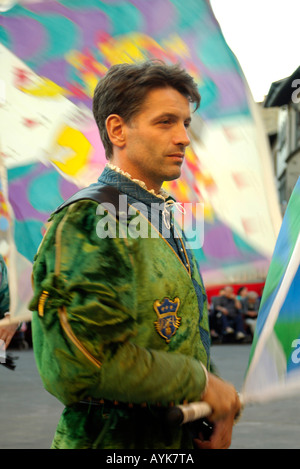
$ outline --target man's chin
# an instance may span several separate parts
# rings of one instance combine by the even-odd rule
[[[173,171],[175,172],[170,173],[167,175],[165,175],[164,181],[172,181],[177,179],[180,178],[181,174],[181,168],[178,168],[178,171]]]

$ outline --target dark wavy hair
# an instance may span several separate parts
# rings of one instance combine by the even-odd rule
[[[101,78],[96,87],[94,92],[93,103],[93,112],[95,120],[99,129],[101,139],[105,148],[106,158],[109,159],[112,155],[112,144],[108,136],[106,128],[106,120],[109,115],[116,114],[123,118],[127,124],[140,110],[148,92],[152,89],[158,88],[171,87],[175,89],[188,99],[190,102],[195,104],[195,110],[199,107],[201,98],[198,89],[197,85],[192,77],[178,64],[168,65],[161,61],[157,60],[148,60],[148,61],[130,64],[126,63],[118,64],[111,67],[103,78]]]

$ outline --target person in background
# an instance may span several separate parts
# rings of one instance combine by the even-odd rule
[[[248,289],[246,286],[243,286],[238,289],[237,294],[236,296],[239,301],[243,301],[243,299],[247,297]]]
[[[247,326],[249,326],[250,331],[252,336],[253,337],[255,330],[260,303],[260,299],[258,293],[254,291],[249,291],[246,297],[243,301],[243,311],[244,321]]]
[[[215,301],[214,312],[215,316],[218,317],[221,329],[221,334],[223,337],[229,335],[235,335],[235,339],[239,341],[245,339],[246,335],[244,327],[242,312],[242,306],[241,301],[237,299],[231,286],[225,286],[223,289],[223,294],[218,297]]]
[[[8,319],[10,316],[9,310],[10,304],[10,297],[9,288],[7,267],[3,258],[0,254],[0,341],[4,349],[7,349],[13,337],[19,326],[20,325],[15,323],[9,324],[1,325],[1,319]]]
[[[224,294],[224,289],[220,289],[218,295],[214,296],[211,297],[211,299],[209,307],[209,319],[210,331],[212,342],[216,342],[217,341],[222,340],[222,328],[220,320],[221,316],[221,312],[217,312],[216,307],[219,303],[221,299]]]

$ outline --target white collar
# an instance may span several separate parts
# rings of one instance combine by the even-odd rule
[[[107,163],[106,166],[111,169],[121,174],[136,183],[144,189],[155,196],[164,199],[162,200],[168,199],[169,195],[165,190],[161,188],[158,193],[153,190],[154,189],[149,190],[144,182],[140,180],[132,178],[132,177],[129,173],[124,171],[117,166],[114,165],[110,163]]]

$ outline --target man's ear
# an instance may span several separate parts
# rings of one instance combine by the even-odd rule
[[[123,147],[125,143],[125,134],[124,130],[125,124],[123,118],[116,114],[110,114],[106,120],[106,127],[109,138],[113,145],[117,146],[118,147]]]

